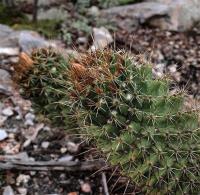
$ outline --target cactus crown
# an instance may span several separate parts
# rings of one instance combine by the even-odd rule
[[[153,78],[151,65],[143,60],[139,59],[132,59],[122,52],[116,52],[109,50],[105,50],[86,54],[78,60],[73,60],[60,71],[61,77],[59,83],[62,89],[62,92],[66,91],[63,96],[54,96],[52,102],[61,102],[64,98],[66,104],[59,104],[59,111],[69,109],[76,118],[85,137],[91,139],[101,151],[103,151],[112,165],[120,165],[123,174],[131,178],[131,180],[147,194],[170,194],[177,193],[194,194],[200,192],[200,130],[198,118],[199,114],[199,110],[185,110],[183,105],[184,101],[184,92],[178,91],[173,93],[169,91],[170,80],[166,77],[157,79]],[[51,82],[49,82],[44,85],[51,89],[58,89]],[[45,67],[45,74],[49,75],[52,69]],[[49,103],[45,102],[48,110]],[[43,73],[39,72],[36,77]],[[37,73],[32,72],[33,76]]]

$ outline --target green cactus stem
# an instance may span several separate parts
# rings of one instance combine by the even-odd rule
[[[88,139],[95,143],[97,148],[104,153],[111,165],[120,166],[122,174],[130,178],[133,183],[142,190],[143,194],[198,194],[200,191],[200,137],[199,110],[196,109],[190,110],[185,109],[184,104],[185,92],[178,90],[175,92],[170,91],[170,85],[171,81],[167,77],[159,78],[154,78],[152,72],[152,65],[144,60],[129,57],[126,53],[121,51],[117,52],[109,50],[96,51],[91,53],[89,52],[77,59],[72,60],[67,63],[57,54],[44,53],[40,50],[33,54],[34,68],[24,76],[29,80],[21,83],[29,83],[26,87],[25,91],[29,93],[37,105],[39,105],[45,114],[56,113],[57,118],[68,120],[72,115],[79,125],[84,138]],[[36,98],[40,94],[40,99]]]

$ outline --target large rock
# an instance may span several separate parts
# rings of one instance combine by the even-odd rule
[[[115,7],[104,10],[101,12],[102,16],[107,18],[111,21],[115,22],[119,27],[130,31],[138,27],[139,25],[144,23],[167,30],[180,31],[184,31],[188,30],[196,23],[200,21],[200,1],[198,0],[150,0],[147,2],[140,3],[124,6]]]
[[[163,29],[178,31],[185,31],[191,29],[196,23],[200,22],[200,0],[155,0],[159,3],[164,3],[169,7],[169,11],[166,17],[161,18],[159,19],[155,18],[152,20],[150,22],[151,25],[157,26]]]
[[[169,12],[169,8],[166,4],[155,2],[157,3],[151,2],[142,2],[144,3],[139,3],[130,5],[114,7],[104,10],[102,10],[101,14],[103,18],[107,18],[108,20],[117,24],[119,28],[125,29],[129,31],[135,30],[139,25],[144,23],[151,18],[155,16],[160,17],[160,16],[164,16]]]
[[[18,38],[18,42],[21,50],[27,53],[31,53],[33,49],[39,48],[46,47],[50,46],[51,44],[43,38],[36,32],[32,31],[20,31]]]
[[[33,49],[38,48],[52,46],[56,46],[51,43],[47,41],[36,32],[27,30],[17,31],[12,30],[11,28],[5,25],[0,25],[0,67],[9,70],[10,65],[18,62],[18,56],[21,50],[27,53],[31,53]]]
[[[1,24],[0,25],[0,37],[3,37],[1,38],[8,36],[8,34],[12,33],[14,31],[9,27],[5,25]]]

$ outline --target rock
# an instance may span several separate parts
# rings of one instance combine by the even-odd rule
[[[75,142],[69,142],[71,141],[67,142],[67,148],[69,152],[74,153],[78,152],[79,146],[80,145],[73,143]]]
[[[19,59],[18,55],[17,57],[10,57],[9,60],[11,63],[11,64],[15,64],[18,63]]]
[[[1,38],[9,36],[7,35],[13,32],[13,31],[10,27],[6,25],[0,24],[0,36]]]
[[[22,188],[17,188],[17,192],[18,191],[20,195],[27,195],[28,191],[26,188],[24,188],[20,187]]]
[[[21,174],[17,177],[16,181],[16,185],[18,186],[22,183],[23,184],[29,183],[28,182],[30,179],[30,175]]]
[[[162,29],[166,30],[181,31],[185,31],[190,29],[198,22],[200,22],[200,1],[198,0],[157,0],[158,3],[162,3],[167,5],[169,9],[169,10],[166,16],[159,19],[160,18],[153,18],[149,23],[154,26],[159,27]]]
[[[2,93],[8,95],[12,94],[13,88],[13,82],[11,78],[11,76],[6,70],[0,69],[0,93]]]
[[[23,137],[24,136],[27,140],[23,143],[23,147],[26,147],[30,145],[32,141],[34,141],[36,138],[39,132],[39,131],[43,129],[44,125],[45,124],[41,123],[39,124],[38,124],[34,126],[32,126],[27,129],[22,130]]]
[[[38,20],[42,20],[46,19],[51,20],[66,20],[68,16],[68,10],[67,12],[64,8],[60,7],[53,7],[49,9],[39,9],[38,12]]]
[[[100,27],[102,28],[93,28],[93,39],[94,39],[92,47],[91,45],[91,50],[94,51],[97,49],[102,49],[106,47],[108,45],[113,42],[113,40],[112,36],[108,30],[104,27]]]
[[[67,148],[63,147],[60,149],[60,151],[63,155],[65,152],[67,152]]]
[[[55,45],[50,43],[40,36],[37,32],[26,30],[19,31],[15,31],[10,28],[9,27],[4,25],[0,25],[0,65],[8,64],[8,65],[17,63],[19,58],[18,57],[20,50],[30,54],[31,53],[33,49],[38,48],[51,46],[55,46]]]
[[[91,188],[90,184],[86,183],[83,183],[81,186],[81,191],[85,193],[90,193],[91,192]]]
[[[200,1],[196,0],[150,0],[152,1],[145,2],[124,6],[115,7],[111,8],[101,11],[101,16],[107,19],[116,23],[118,27],[131,31],[138,27],[139,25],[144,23],[166,30],[180,31],[184,31],[188,30],[195,24],[200,21]]]
[[[0,44],[0,56],[17,56],[19,53],[19,48],[15,47],[14,48],[10,47],[4,47],[2,48]]]
[[[27,126],[33,126],[34,124],[34,123],[31,119],[27,119],[24,124]]]
[[[35,119],[35,115],[29,112],[29,114],[28,112],[25,116],[26,121],[27,119],[34,120]]]
[[[34,124],[34,122],[33,122],[35,118],[35,115],[31,113],[27,113],[25,116],[25,125],[28,126],[33,126]]]
[[[4,109],[3,108],[2,113],[4,116],[8,116],[8,117],[13,115],[14,113],[12,107],[8,107]]]
[[[90,16],[94,16],[95,17],[99,16],[100,12],[98,7],[97,6],[93,6],[89,8],[88,11],[88,15]]]
[[[41,143],[41,147],[45,149],[47,149],[49,147],[50,143],[51,142],[45,141]]]
[[[11,159],[9,160],[16,159],[23,161],[27,161],[31,159],[29,157],[27,153],[27,152],[22,152],[12,155],[6,155],[6,159]]]
[[[37,33],[33,31],[20,31],[19,36],[19,45],[22,51],[23,51],[30,54],[31,53],[33,49],[38,48],[46,47],[50,46],[50,43],[49,43]]]
[[[0,48],[5,48],[6,50],[6,48],[10,49],[14,48],[18,48],[18,45],[17,40],[15,34],[16,31],[15,31],[8,26],[4,25],[1,25],[0,23]],[[11,51],[10,53],[12,53]]]
[[[66,155],[58,159],[59,162],[63,162],[72,161],[74,157],[70,155]]]
[[[77,39],[77,43],[82,44],[86,44],[88,40],[87,39],[86,37],[80,37]]]
[[[0,141],[1,141],[7,138],[8,136],[7,132],[3,129],[0,129]]]
[[[6,186],[4,189],[4,190],[2,195],[15,195],[14,191],[11,186]]]
[[[169,7],[166,5],[161,3],[155,2],[142,2],[144,3],[140,3],[123,6],[114,7],[104,10],[101,11],[101,17],[105,18],[110,21],[115,23],[119,28],[125,29],[131,32],[131,31],[136,29],[139,25],[139,24],[143,24],[150,18],[157,16],[157,17],[164,16],[169,12]]]
[[[0,115],[0,127],[3,126],[4,123],[7,119],[7,117],[5,116]]]

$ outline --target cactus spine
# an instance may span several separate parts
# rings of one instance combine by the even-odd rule
[[[65,66],[66,70],[61,73],[68,73],[66,77],[62,77],[61,82],[64,87],[66,99],[66,103],[76,118],[85,137],[91,139],[96,145],[99,150],[103,151],[112,165],[120,165],[123,174],[127,176],[146,194],[197,194],[200,190],[200,137],[199,114],[199,110],[185,110],[183,105],[184,101],[184,93],[180,91],[173,93],[170,92],[169,87],[170,81],[166,78],[157,79],[153,78],[151,65],[145,61],[132,59],[122,52],[115,52],[107,50],[86,54],[78,60],[71,61],[69,66]],[[60,105],[59,109],[66,109],[67,106]],[[55,97],[55,102],[59,102],[60,97]],[[55,88],[50,81],[49,88]],[[51,72],[50,68],[47,72],[47,75]]]

